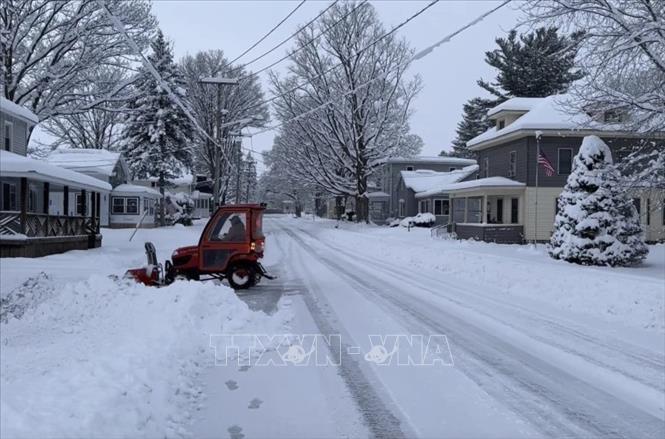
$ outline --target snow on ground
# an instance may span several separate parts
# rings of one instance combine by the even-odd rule
[[[179,281],[162,289],[150,288],[107,275],[122,275],[126,268],[144,266],[143,241],[150,239],[156,244],[161,262],[175,247],[197,242],[201,229],[200,225],[190,228],[179,227],[139,231],[132,242],[127,241],[132,230],[104,230],[104,247],[88,251],[76,251],[34,259],[3,259],[0,272],[4,322],[0,324],[0,388],[0,437],[162,437],[186,434],[193,416],[204,401],[197,376],[213,359],[210,350],[210,335],[225,332],[282,333],[291,316],[288,305],[269,316],[260,311],[253,311],[229,288],[220,284]]]
[[[320,220],[324,230],[319,237],[342,246],[351,246],[366,255],[410,266],[415,270],[436,270],[456,279],[463,278],[479,292],[507,295],[535,301],[545,306],[552,306],[576,313],[599,318],[609,322],[661,332],[665,331],[665,244],[650,245],[648,258],[640,266],[615,268],[581,266],[551,259],[547,254],[545,245],[509,245],[447,239],[432,239],[429,229],[415,228],[409,230]]]

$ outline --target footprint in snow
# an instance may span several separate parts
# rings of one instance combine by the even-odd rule
[[[229,432],[231,439],[243,439],[246,435],[242,434],[242,429],[239,425],[234,425],[230,427],[226,430]]]
[[[225,382],[225,383],[228,389],[232,391],[237,389],[239,387],[236,381],[232,380],[229,380]]]
[[[254,398],[254,399],[250,401],[250,403],[248,407],[250,409],[258,409],[263,402],[263,401],[257,398]]]

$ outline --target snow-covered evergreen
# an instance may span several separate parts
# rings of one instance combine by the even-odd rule
[[[144,68],[140,71],[136,86],[139,93],[130,103],[123,135],[124,141],[123,151],[134,178],[158,177],[162,195],[167,180],[181,175],[183,171],[191,166],[192,154],[189,144],[192,134],[192,126],[190,121],[177,104],[170,97],[163,84],[165,83],[185,102],[184,82],[181,74],[174,63],[170,46],[160,30],[151,45],[152,51],[148,58],[163,80],[159,82]],[[163,223],[163,208],[161,214]]]
[[[463,119],[457,124],[457,136],[453,143],[453,150],[450,154],[444,151],[441,155],[448,155],[456,157],[471,158],[475,158],[475,153],[470,151],[466,143],[473,138],[484,132],[492,126],[492,122],[487,119],[487,111],[497,103],[495,101],[481,98],[473,98],[463,105]]]
[[[621,266],[637,264],[647,256],[648,249],[643,240],[643,234],[636,208],[621,183],[621,175],[613,164],[611,152],[608,146],[597,136],[586,136],[574,161],[574,168],[558,201],[558,213],[555,219],[555,229],[550,242],[549,253],[553,258],[586,265],[600,265]]]

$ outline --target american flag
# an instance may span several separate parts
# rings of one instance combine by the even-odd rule
[[[555,170],[552,165],[551,163],[545,155],[541,152],[539,152],[538,159],[538,164],[543,166],[546,175],[549,177],[553,176],[555,174]]]

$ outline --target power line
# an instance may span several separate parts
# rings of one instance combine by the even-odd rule
[[[241,66],[233,68],[228,72],[231,72],[240,69],[252,64],[260,59],[261,59],[274,51],[305,30],[306,28],[317,20],[336,4],[339,2],[336,0],[322,11],[315,17],[303,26],[298,30],[285,39],[267,51],[247,62]],[[229,65],[233,63],[233,61],[229,63]]]
[[[285,56],[257,71],[258,72],[253,72],[243,77],[239,78],[239,80],[244,80],[253,77],[257,76],[261,73],[271,68],[289,58],[294,54],[298,52],[311,44],[317,40],[331,30],[357,10],[367,4],[369,0],[364,0],[330,26],[321,32],[306,43]],[[305,27],[301,28],[305,30]]]
[[[294,9],[267,33],[255,43],[243,52],[233,60],[228,63],[232,64],[249,52],[262,42],[269,36],[286,21],[306,2],[306,0],[302,0]]]
[[[440,1],[441,0],[435,0],[430,3],[416,12],[400,23],[392,28],[387,32],[377,38],[358,52],[360,54],[369,49],[384,39],[388,37],[403,27]],[[246,107],[239,111],[241,113],[274,101],[278,98],[297,90],[303,86],[309,83],[309,81],[305,81],[300,83],[280,94],[276,94],[271,98],[264,100]],[[310,79],[317,79],[322,77],[331,72],[342,65],[340,62],[332,66],[318,75]]]
[[[411,62],[419,60],[425,57],[434,51],[438,47],[443,44],[450,42],[454,37],[483,20],[485,18],[506,5],[513,0],[505,0],[503,3],[489,10],[470,22],[444,37],[440,40],[413,55],[411,58],[404,63],[366,82],[343,94],[341,97],[354,93],[366,87],[376,81],[384,78],[391,73],[399,68],[407,68]],[[283,126],[288,123],[302,118],[317,111],[326,107],[330,104],[335,102],[339,98],[335,98],[329,100],[314,108],[278,124],[262,129],[251,134],[252,136],[267,132]]]

